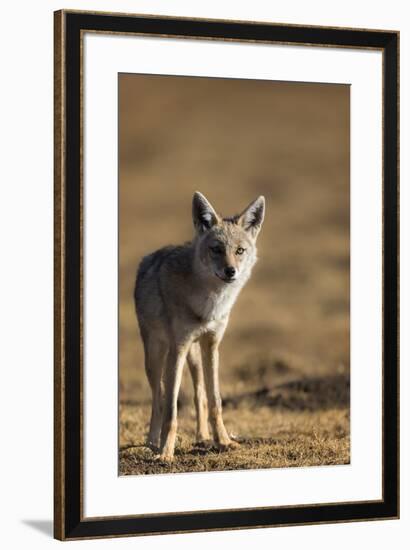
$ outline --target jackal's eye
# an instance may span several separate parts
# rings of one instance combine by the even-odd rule
[[[224,251],[222,247],[218,245],[214,246],[211,246],[209,247],[212,253],[218,255],[223,254]]]
[[[236,251],[237,256],[238,255],[242,255],[245,251],[245,249],[241,247],[238,247]]]

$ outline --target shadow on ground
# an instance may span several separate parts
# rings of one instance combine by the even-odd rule
[[[49,537],[53,537],[53,521],[51,520],[36,520],[32,519],[34,520],[23,520],[22,523],[45,535]]]
[[[349,407],[350,395],[350,377],[346,374],[335,375],[307,378],[288,382],[272,387],[263,387],[252,392],[247,392],[224,399],[224,408],[230,407],[237,408],[245,403],[249,406],[265,406],[269,407],[300,411],[316,411],[334,409],[345,409]]]

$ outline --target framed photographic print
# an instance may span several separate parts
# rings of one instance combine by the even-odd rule
[[[105,13],[60,11],[55,16],[55,537],[60,540],[398,518],[398,389],[398,32]]]

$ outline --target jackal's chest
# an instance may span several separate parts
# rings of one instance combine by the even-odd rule
[[[201,299],[196,301],[194,309],[201,323],[208,324],[212,324],[224,319],[229,313],[237,297],[239,290],[232,288],[220,293],[214,293],[202,296]]]

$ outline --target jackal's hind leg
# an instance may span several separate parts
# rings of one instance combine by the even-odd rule
[[[157,452],[160,446],[164,392],[162,382],[162,375],[167,354],[167,346],[156,340],[151,339],[147,342],[144,342],[145,346],[145,366],[152,393],[152,404],[150,426],[147,441],[147,446]]]
[[[196,342],[191,345],[187,358],[188,363],[192,379],[194,390],[194,396],[197,420],[196,437],[197,442],[205,442],[210,439],[210,435],[208,425],[208,408],[201,355],[200,343]]]

